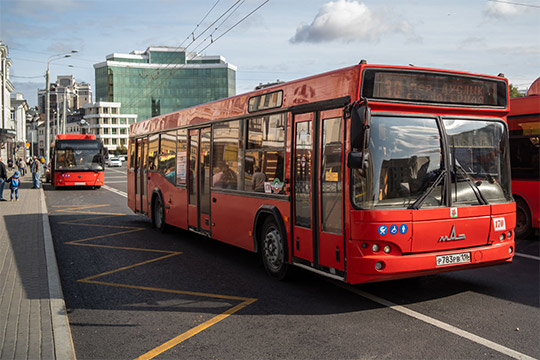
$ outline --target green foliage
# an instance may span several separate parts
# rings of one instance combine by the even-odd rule
[[[517,87],[511,84],[509,84],[509,88],[510,98],[514,98],[521,97],[524,95],[520,93]]]
[[[115,153],[118,155],[126,155],[127,153],[127,148],[124,146],[117,146],[115,150]]]

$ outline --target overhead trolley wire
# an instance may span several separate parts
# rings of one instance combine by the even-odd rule
[[[184,49],[186,50],[213,26],[230,12],[233,11],[233,13],[243,4],[245,0],[238,0],[215,20],[204,30],[196,36],[192,35],[193,39]],[[205,47],[200,51],[201,53],[236,27],[257,11],[263,6],[271,0],[265,0],[265,1],[241,19],[222,33],[221,35],[214,39]],[[180,69],[186,66],[188,64],[173,64],[169,63],[162,66],[158,66],[153,73],[152,79],[155,80],[159,78],[160,71],[166,70],[170,67],[174,67],[176,69]],[[154,86],[143,91],[143,97],[150,95],[153,91],[157,89],[160,83],[156,83]],[[232,14],[231,12],[213,31],[212,34],[216,32],[226,21]],[[141,101],[133,99],[135,101],[126,103],[125,107],[131,106],[135,106]],[[160,79],[163,80],[172,77],[172,72],[166,77]],[[197,47],[201,45],[209,38],[207,36]],[[180,49],[179,45],[176,49]]]
[[[238,5],[239,3],[243,3],[245,0],[237,0],[237,1],[208,26],[208,27],[195,37],[194,32],[191,33],[182,44],[191,37],[193,37],[193,39],[186,47],[178,46],[173,49],[177,50],[182,49],[187,50],[194,43],[214,25],[228,13],[236,7],[236,9],[243,4]],[[153,72],[145,76],[146,77],[150,76],[154,80],[160,78],[160,72],[168,69],[169,68],[182,69],[186,64],[175,64],[170,61],[167,63],[162,65],[158,65],[153,71]],[[142,96],[145,96],[157,89],[160,84],[158,82],[154,87],[148,88],[143,92]],[[195,28],[194,30],[196,30],[217,4],[219,1],[214,4],[214,5],[207,13]],[[178,56],[174,51],[167,57],[165,57],[165,60],[172,59]],[[129,102],[124,105],[127,106],[135,106],[137,103]],[[168,77],[169,79],[172,75],[171,71]],[[142,77],[140,69],[139,71],[139,76]],[[167,79],[167,77],[161,78],[161,80]],[[138,99],[133,101],[138,102]],[[222,22],[219,26],[220,26],[224,23]]]

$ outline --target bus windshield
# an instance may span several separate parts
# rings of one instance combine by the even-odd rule
[[[441,121],[433,117],[407,117],[373,116],[371,122],[371,132],[368,149],[365,154],[365,167],[361,170],[353,169],[353,203],[360,208],[413,208],[447,206],[453,204],[462,206],[502,202],[511,200],[509,177],[508,154],[505,125],[501,122],[455,119],[445,119]],[[441,136],[448,140],[443,142]],[[445,194],[450,194],[449,200]]]
[[[102,151],[99,142],[95,141],[75,141],[60,141],[56,144],[55,159],[55,170],[64,170],[75,171],[80,170],[89,171],[103,171],[103,164]]]

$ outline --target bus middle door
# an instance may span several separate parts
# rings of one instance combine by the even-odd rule
[[[343,120],[342,109],[331,110],[311,113],[295,114],[294,119],[293,183],[293,227],[292,252],[294,261],[303,260],[311,263],[312,267],[335,273],[335,270],[344,271],[345,247],[343,232]]]
[[[210,174],[211,170],[210,165],[210,153],[211,127],[189,130],[189,165],[188,188],[189,195],[188,198],[188,224],[189,228],[198,232],[210,233],[211,229],[210,224]]]

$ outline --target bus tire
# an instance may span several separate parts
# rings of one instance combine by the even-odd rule
[[[526,202],[521,198],[516,197],[516,223],[515,234],[517,238],[527,238],[531,234],[532,230],[532,219],[530,211],[528,206]]]
[[[161,196],[158,194],[156,194],[153,199],[152,204],[152,227],[157,229],[158,231],[163,232],[165,231],[165,216],[164,203]]]
[[[267,273],[273,278],[280,280],[284,279],[288,270],[286,245],[282,234],[273,217],[270,216],[265,219],[261,232],[260,252],[263,263]]]

